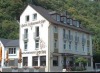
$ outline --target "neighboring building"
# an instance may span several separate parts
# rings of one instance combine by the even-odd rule
[[[66,64],[67,65],[73,66],[75,62],[74,61],[75,57],[80,56],[86,57],[88,59],[87,70],[92,70],[93,68],[92,48],[92,40],[91,33],[81,26],[80,22],[67,16],[68,15],[62,15],[58,13],[55,11],[50,11],[38,6],[30,5],[28,5],[21,15],[20,18],[20,47],[22,50],[22,57],[23,57],[21,66],[27,66],[31,67],[34,66],[45,67],[45,71],[47,72],[54,71],[62,71],[63,68],[66,68]]]
[[[18,54],[19,50],[19,40],[15,40],[7,39],[0,38],[0,47],[2,47],[2,56],[1,67],[3,68],[4,67],[17,66],[18,66],[18,60],[19,54],[18,56],[19,52]],[[7,56],[7,49],[8,51],[8,56],[9,62],[7,64],[5,60]]]

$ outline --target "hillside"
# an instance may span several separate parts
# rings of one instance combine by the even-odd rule
[[[0,37],[3,38],[9,38],[14,39],[19,38],[19,25],[17,21],[18,19],[19,21],[19,17],[21,13],[27,4],[29,3],[41,6],[47,9],[55,10],[61,12],[67,11],[71,17],[75,18],[81,21],[81,24],[89,30],[94,34],[93,37],[93,49],[97,49],[94,51],[96,51],[100,50],[100,44],[99,46],[100,42],[100,2],[93,1],[87,0],[0,0]]]

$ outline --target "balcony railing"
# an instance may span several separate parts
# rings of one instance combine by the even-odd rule
[[[28,34],[23,34],[23,39],[24,41],[28,41]]]

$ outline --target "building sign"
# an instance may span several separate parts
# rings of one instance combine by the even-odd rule
[[[37,55],[42,54],[46,54],[46,50],[41,50],[43,51],[39,51],[27,52],[22,52],[22,54],[36,54]]]
[[[46,20],[40,20],[38,21],[25,24],[22,24],[21,27],[31,26],[37,24],[41,24],[45,23]]]

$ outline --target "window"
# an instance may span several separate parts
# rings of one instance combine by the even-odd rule
[[[57,33],[58,31],[57,27],[55,25],[54,27],[54,33]]]
[[[36,37],[39,37],[39,27],[36,27]]]
[[[67,19],[66,21],[66,17],[64,17],[64,23],[66,23]]]
[[[32,66],[38,66],[38,56],[34,56],[36,57],[32,57]]]
[[[40,56],[40,66],[46,66],[46,56]]]
[[[23,66],[28,66],[28,57],[23,57]]]
[[[24,29],[24,38],[28,38],[28,29]]]
[[[84,50],[84,44],[82,44],[83,52]]]
[[[26,22],[30,21],[29,20],[29,15],[27,15],[26,18]]]
[[[37,19],[37,14],[35,14],[37,13],[33,14],[33,20]]]
[[[14,66],[15,62],[15,60],[9,60],[9,64],[8,62],[9,66]]]
[[[53,66],[58,66],[58,56],[54,56],[53,59]]]
[[[77,27],[81,26],[80,25],[78,20],[77,23]]]
[[[57,40],[54,40],[54,49],[57,49]]]
[[[67,18],[67,24],[70,24],[70,20],[71,19]]]
[[[36,39],[35,42],[35,48],[39,48],[39,39]]]
[[[72,19],[70,19],[70,25],[72,25],[73,21],[72,23]]]
[[[88,66],[91,66],[91,58],[88,58]]]
[[[24,45],[24,50],[27,50],[27,42],[25,40]]]
[[[63,36],[65,39],[65,29],[63,29]]]
[[[57,21],[60,21],[60,15],[57,15]]]
[[[77,42],[75,42],[75,49],[77,52]]]
[[[66,41],[64,39],[64,43],[63,48],[66,49]]]
[[[9,48],[9,54],[16,54],[16,48]]]
[[[69,41],[69,49],[71,49],[71,41]]]

